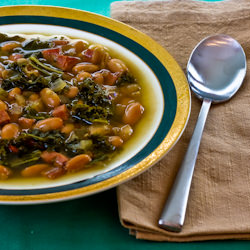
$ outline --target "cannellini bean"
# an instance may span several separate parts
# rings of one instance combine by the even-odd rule
[[[94,82],[101,85],[104,83],[104,78],[102,74],[98,72],[94,74],[93,77]]]
[[[34,93],[35,94],[31,94],[29,97],[29,101],[35,101],[39,99],[40,97],[38,94]]]
[[[121,128],[119,127],[114,127],[113,126],[112,131],[114,134],[115,135],[119,135],[121,130]]]
[[[100,64],[100,62],[101,62],[104,55],[105,51],[104,47],[101,45],[92,45],[88,48],[93,50],[92,58],[91,56],[91,62],[94,64]]]
[[[72,71],[74,72],[72,73],[76,73],[76,74],[82,71],[83,71],[87,72],[92,73],[99,70],[99,66],[91,63],[85,62],[84,63],[80,63],[73,67]]]
[[[31,102],[32,104],[31,103],[32,108],[38,112],[41,112],[45,110],[45,107],[43,101],[42,102],[41,98],[40,98],[36,100]]]
[[[13,175],[12,174],[12,170],[2,165],[0,165],[0,178],[1,180],[5,180],[9,178],[9,176]]]
[[[128,69],[124,62],[120,61],[122,60],[116,59],[110,59],[112,60],[108,61],[107,65],[111,72],[115,73],[116,72],[122,73],[126,71],[128,71]]]
[[[19,58],[18,60],[17,58],[17,63],[20,64],[24,64],[28,63],[28,59],[24,58]]]
[[[110,126],[108,125],[96,124],[92,124],[89,128],[89,133],[92,135],[108,135],[106,134],[110,133]]]
[[[66,134],[70,134],[74,129],[74,124],[72,124],[68,123],[70,124],[65,124],[63,128],[61,130],[62,133]]]
[[[35,129],[39,129],[43,131],[44,132],[54,130],[61,129],[63,126],[63,120],[61,118],[57,117],[51,117],[53,118],[49,118],[42,120],[38,121],[35,125],[34,127]]]
[[[129,137],[133,134],[133,130],[131,126],[127,124],[125,126],[121,127],[120,132],[119,134],[121,138],[125,141],[129,139]]]
[[[1,138],[4,139],[9,139],[16,138],[19,134],[19,126],[16,124],[14,123],[10,123],[3,126],[1,133]]]
[[[48,88],[44,88],[40,93],[41,98],[45,105],[50,108],[54,108],[60,105],[60,99],[59,97],[55,92]]]
[[[80,154],[82,155],[78,155],[69,160],[66,165],[65,168],[67,171],[72,172],[77,171],[85,167],[85,165],[89,163],[92,160],[90,156],[86,154]]]
[[[21,171],[21,175],[24,177],[31,177],[40,175],[42,171],[50,167],[50,165],[48,164],[35,164],[37,165],[33,165],[25,168]]]
[[[120,117],[124,115],[126,107],[126,105],[123,105],[119,103],[120,104],[116,104],[115,109],[115,113],[118,117],[119,115]]]
[[[108,140],[109,140],[109,141],[113,146],[118,147],[122,146],[123,142],[122,138],[118,136],[110,136]]]
[[[85,49],[86,49],[86,48],[88,44],[87,42],[79,41],[75,41],[77,42],[73,43],[73,47],[74,47],[77,54],[80,53]]]
[[[2,78],[2,73],[5,69],[3,65],[0,63],[0,78]]]
[[[9,99],[11,100],[15,99],[16,95],[21,95],[21,89],[17,87],[15,88],[13,88],[9,93]]]
[[[110,57],[109,53],[105,51],[103,55],[102,60],[100,64],[100,68],[102,69],[107,67],[106,66],[110,58]]]
[[[8,69],[6,69],[2,71],[2,75],[1,73],[3,79],[7,79],[9,77],[9,73],[12,72]]]
[[[71,86],[66,94],[67,97],[69,98],[73,98],[78,95],[79,91],[79,89],[75,86]]]
[[[124,86],[120,88],[121,93],[128,95],[130,95],[135,92],[140,91],[141,89],[140,85],[136,84],[130,84],[125,86]]]
[[[0,111],[5,110],[7,110],[7,106],[4,102],[0,100]]]
[[[141,118],[142,115],[144,111],[144,108],[140,103],[136,102],[137,103],[132,103],[127,106],[125,110],[125,112],[122,119],[125,124],[128,124],[133,125],[138,122]]]
[[[25,98],[21,95],[20,94],[16,94],[15,97],[16,101],[19,106],[25,106],[26,102]]]
[[[79,73],[76,77],[77,81],[82,81],[86,79],[87,78],[91,78],[91,74],[87,72],[82,71],[82,72]]]

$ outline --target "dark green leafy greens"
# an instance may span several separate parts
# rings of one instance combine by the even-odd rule
[[[34,55],[31,55],[27,60],[23,60],[15,62],[10,62],[6,65],[6,69],[11,71],[10,76],[6,79],[2,80],[1,86],[4,90],[8,90],[15,87],[19,87],[22,90],[26,90],[38,92],[39,91],[46,87],[50,87],[52,85],[59,79],[61,79],[63,72],[57,69],[42,62]],[[38,70],[40,73],[38,75],[34,69]],[[30,66],[32,66],[31,68],[30,70]]]
[[[0,87],[0,100],[4,101],[7,100],[8,94],[8,92],[4,90],[4,89]]]
[[[30,38],[32,39],[24,40],[22,42],[22,47],[19,47],[15,48],[13,52],[21,54],[26,58],[30,57],[32,54],[37,53],[35,54],[40,54],[41,50],[45,49],[52,48],[54,45],[53,41],[58,38],[52,38],[48,40],[42,40],[39,38]]]
[[[34,150],[33,152],[25,154],[21,158],[17,157],[13,157],[9,162],[10,167],[15,168],[23,166],[30,164],[30,165],[35,163],[40,159],[41,151],[39,150]]]
[[[33,50],[31,51],[38,50],[39,50],[47,48],[51,48],[53,45],[53,39],[47,40],[42,40],[38,38],[34,38],[27,40],[22,44],[22,48],[24,51],[29,50],[27,51]]]
[[[50,117],[50,114],[46,112],[37,112],[32,106],[31,104],[30,106],[26,106],[23,111],[23,117],[31,119],[42,120],[43,120]]]
[[[51,75],[46,76],[42,75],[38,75],[33,71],[29,71],[28,67],[28,63],[23,63],[25,64],[15,62],[11,62],[6,68],[10,70],[11,70],[11,74],[8,78],[3,80],[1,84],[1,86],[4,90],[8,90],[13,88],[18,87],[22,90],[26,90],[38,92],[39,91],[46,87],[48,87],[50,83],[56,81],[54,80],[58,79],[58,74],[54,73],[49,74]]]
[[[62,74],[63,72],[61,70],[57,69],[50,65],[43,63],[40,61],[39,60],[35,55],[31,55],[29,58],[29,59],[31,66],[32,66],[38,70],[46,75],[51,75],[52,72],[54,72],[58,74]]]
[[[32,130],[27,133],[21,133],[16,139],[4,140],[0,140],[0,164],[13,168],[20,167],[24,166],[28,164],[33,164],[39,162],[40,158],[41,152],[45,150],[66,153],[72,157],[78,154],[85,153],[91,151],[93,154],[93,159],[96,161],[105,159],[103,157],[107,158],[110,156],[108,154],[113,152],[116,148],[111,144],[109,142],[107,136],[101,136],[85,135],[85,133],[76,133],[69,139],[62,133],[58,131],[43,132],[39,130]]]
[[[25,39],[23,37],[16,35],[13,36],[1,33],[0,34],[0,43],[11,41],[23,42]]]
[[[124,72],[118,79],[116,83],[117,86],[122,86],[130,84],[135,83],[135,79],[132,74],[128,72]]]
[[[88,124],[92,124],[93,122],[108,123],[110,118],[113,114],[113,109],[111,101],[109,95],[106,90],[89,78],[86,78],[83,82],[79,83],[78,87],[80,91],[76,99],[72,101],[71,105],[70,105],[72,117],[77,120],[82,121]]]

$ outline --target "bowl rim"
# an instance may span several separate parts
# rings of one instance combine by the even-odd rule
[[[167,70],[174,83],[177,99],[176,115],[169,131],[159,146],[153,151],[143,160],[125,171],[103,181],[83,187],[77,189],[45,194],[27,195],[0,195],[0,204],[36,204],[54,202],[78,198],[109,189],[133,178],[145,171],[156,163],[170,151],[180,138],[187,124],[191,110],[191,95],[188,83],[184,73],[173,57],[160,45],[149,36],[128,25],[114,19],[90,12],[71,8],[39,5],[19,5],[15,6],[6,6],[0,7],[0,16],[14,16],[25,15],[30,16],[30,12],[34,16],[45,16],[76,20],[88,22],[110,29],[123,35],[131,39],[142,46],[156,56],[157,58]]]

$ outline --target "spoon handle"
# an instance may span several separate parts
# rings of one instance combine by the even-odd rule
[[[193,174],[194,168],[196,161],[199,149],[200,143],[208,112],[211,104],[211,100],[204,99],[202,105],[195,128],[183,161],[178,173],[171,191],[164,208],[161,216],[158,222],[159,226],[164,229],[169,231],[180,232],[184,223],[184,221],[186,210],[189,193]]]

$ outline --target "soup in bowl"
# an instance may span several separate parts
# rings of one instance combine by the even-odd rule
[[[43,176],[50,179],[55,179],[72,172],[77,172],[82,169],[105,165],[122,148],[125,143],[133,134],[134,127],[142,118],[144,111],[144,107],[141,103],[141,86],[123,61],[117,58],[113,58],[105,47],[99,44],[90,44],[84,40],[70,39],[64,36],[44,37],[12,35],[1,33],[0,38],[0,124],[1,131],[0,144],[0,179],[5,180],[15,177],[30,177]]]
[[[134,156],[149,142],[157,129],[163,114],[163,94],[157,78],[152,70],[135,54],[118,44],[108,39],[90,33],[62,27],[60,28],[46,25],[11,25],[5,30],[2,26],[0,37],[0,117],[1,137],[0,172],[1,184],[3,188],[24,189],[58,186],[76,182],[110,171]],[[40,34],[34,32],[39,26]]]

